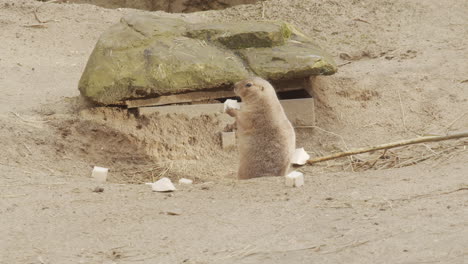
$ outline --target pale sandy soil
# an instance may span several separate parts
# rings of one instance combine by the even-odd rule
[[[40,20],[53,20],[40,27],[32,12],[40,3],[30,0],[0,0],[0,238],[0,263],[464,263],[468,248],[467,213],[468,139],[418,145],[391,150],[380,160],[381,152],[339,160],[300,169],[306,176],[306,185],[299,189],[285,188],[281,178],[265,178],[238,182],[234,176],[238,159],[235,151],[221,151],[219,136],[220,127],[215,115],[191,119],[182,116],[138,118],[120,109],[88,108],[78,97],[77,83],[95,43],[100,34],[123,15],[140,11],[128,9],[107,9],[90,5],[64,4],[47,4],[38,10]],[[334,56],[340,66],[337,75],[317,79],[314,88],[317,104],[317,129],[297,129],[298,143],[315,156],[345,149],[381,143],[428,134],[441,134],[468,130],[468,4],[464,1],[347,1],[270,0],[259,4],[184,15],[188,19],[209,21],[271,19],[285,19],[313,37]],[[195,179],[193,186],[179,186],[176,192],[169,194],[153,193],[142,183],[165,175],[175,180],[182,177]],[[100,184],[91,181],[90,171],[95,164],[111,168],[109,183],[103,184],[104,193],[91,191]]]

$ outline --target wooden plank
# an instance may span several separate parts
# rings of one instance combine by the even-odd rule
[[[175,104],[185,103],[216,99],[233,97],[237,97],[232,90],[230,91],[223,90],[221,91],[205,91],[193,92],[178,94],[157,97],[153,98],[130,100],[126,100],[125,103],[128,108],[133,108],[151,106],[157,106]],[[280,81],[272,84],[276,87],[277,92],[281,92],[298,90],[305,89],[304,79],[297,79],[295,80]]]
[[[233,91],[215,91],[209,92],[203,91],[205,92],[192,92],[188,93],[171,95],[145,99],[129,100],[125,101],[128,108],[132,108],[148,106],[156,106],[172,104],[193,102],[213,99],[222,98],[234,97],[236,96]]]
[[[176,105],[153,106],[145,107],[138,107],[138,111],[139,115],[150,115],[156,113],[163,115],[168,114],[185,114],[190,118],[198,116],[205,114],[214,114],[216,113],[223,114],[224,104],[220,103],[216,103],[214,104],[198,104]]]
[[[221,123],[225,124],[232,123],[233,118],[224,113],[223,114],[224,104],[220,103],[214,104],[203,104],[181,105],[172,105],[149,107],[139,107],[138,111],[140,115],[151,115],[156,113],[161,115],[172,114],[183,114],[190,118],[196,117],[201,115],[214,114],[219,114],[217,116]],[[315,113],[314,98],[303,98],[301,99],[296,99],[280,100],[281,103],[289,120],[293,123],[294,126],[311,126],[315,125]],[[240,103],[240,104],[242,108],[242,103]]]

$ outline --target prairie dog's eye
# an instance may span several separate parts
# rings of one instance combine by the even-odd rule
[[[252,83],[248,83],[244,86],[249,87],[253,86],[252,85]]]

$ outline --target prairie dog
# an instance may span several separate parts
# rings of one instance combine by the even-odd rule
[[[225,111],[231,116],[235,117],[236,121],[240,159],[240,163],[238,171],[238,179],[244,179],[266,176],[285,176],[290,166],[290,161],[295,149],[295,132],[290,122],[287,118],[281,105],[277,97],[275,90],[269,82],[259,77],[253,77],[239,82],[234,85],[234,91],[241,99],[243,104],[240,110],[230,108]]]

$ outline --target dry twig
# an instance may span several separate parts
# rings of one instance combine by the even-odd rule
[[[434,192],[422,194],[415,195],[405,198],[392,199],[392,201],[407,201],[415,199],[420,199],[438,196],[442,195],[446,195],[454,193],[461,191],[466,191],[468,190],[468,186],[462,186],[456,189],[440,192]]]
[[[350,61],[337,65],[337,67],[341,67],[352,63],[353,62]]]
[[[453,139],[468,137],[468,132],[463,132],[457,133],[451,135],[443,136],[434,136],[424,137],[406,140],[383,144],[375,146],[355,149],[337,153],[327,156],[309,159],[306,164],[310,165],[316,163],[334,159],[342,157],[345,157],[357,154],[369,152],[377,150],[387,149],[426,142],[435,142]]]
[[[29,25],[23,25],[23,27],[32,28],[47,28],[47,26],[42,24],[31,24]]]

